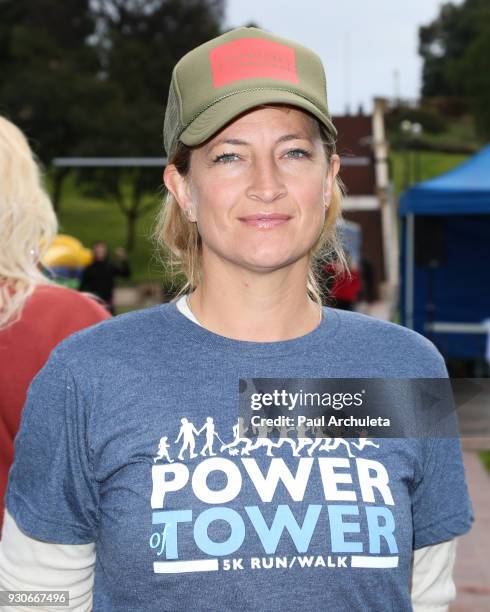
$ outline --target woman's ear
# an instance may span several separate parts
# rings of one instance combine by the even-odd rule
[[[194,221],[194,209],[192,199],[190,195],[189,183],[186,178],[180,174],[174,164],[168,164],[164,170],[163,175],[163,180],[166,187],[172,194],[179,206],[190,221]]]
[[[333,154],[330,158],[327,171],[326,178],[324,186],[324,202],[326,209],[330,204],[330,200],[331,200],[334,182],[340,168],[340,158],[337,154]]]

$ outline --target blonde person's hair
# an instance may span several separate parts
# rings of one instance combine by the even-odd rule
[[[42,273],[38,265],[57,232],[57,221],[49,198],[42,186],[39,167],[25,137],[17,127],[5,118],[0,116],[0,331],[18,320],[25,304],[37,285],[50,282]]]
[[[188,221],[171,192],[167,190],[163,204],[158,214],[153,237],[164,256],[162,262],[166,270],[167,276],[172,282],[178,285],[182,275],[185,280],[176,295],[177,297],[192,290],[198,285],[202,271],[202,251],[201,240],[196,223]],[[341,218],[342,200],[346,189],[338,175],[334,181],[331,199],[320,236],[309,251],[309,266],[306,289],[310,297],[321,307],[323,297],[328,297],[319,279],[323,265],[334,261],[336,273],[351,275],[336,225]],[[189,173],[191,148],[179,141],[175,152],[167,164],[174,164],[181,175],[185,176]],[[335,141],[316,118],[305,112],[309,119],[318,125],[328,164],[332,155],[336,153]],[[261,107],[274,107],[282,105],[261,105]]]

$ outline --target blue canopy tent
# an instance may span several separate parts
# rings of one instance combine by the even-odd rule
[[[483,322],[490,317],[490,144],[483,150],[453,170],[433,179],[419,183],[405,192],[400,198],[401,238],[400,269],[401,287],[400,305],[402,324],[417,331],[430,338],[445,357],[480,358],[485,354],[486,340],[486,327]]]

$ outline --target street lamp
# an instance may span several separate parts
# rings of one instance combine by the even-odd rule
[[[412,123],[412,133],[416,147],[414,151],[415,163],[415,181],[418,182],[421,180],[420,155],[419,147],[418,146],[420,141],[420,137],[423,131],[423,128],[421,124],[417,122]]]
[[[423,130],[423,126],[418,122],[412,122],[409,120],[403,120],[400,124],[400,129],[404,137],[402,140],[402,147],[405,151],[404,160],[404,190],[411,184],[411,181],[412,174],[411,169],[409,144],[411,140],[417,145]],[[414,172],[415,182],[419,182],[421,179],[420,154],[417,146],[414,151]]]

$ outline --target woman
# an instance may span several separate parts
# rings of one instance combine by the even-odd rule
[[[304,47],[255,28],[237,28],[189,52],[174,68],[163,134],[169,161],[163,176],[169,192],[156,232],[171,253],[171,266],[186,275],[185,294],[176,302],[119,317],[62,343],[32,386],[16,448],[16,461],[10,476],[6,516],[12,537],[42,540],[50,552],[55,541],[71,559],[70,591],[77,593],[77,609],[90,610],[91,583],[94,579],[93,610],[325,610],[408,610],[431,605],[443,611],[453,595],[451,572],[455,537],[469,529],[473,518],[465,484],[459,439],[358,439],[322,439],[318,431],[309,432],[310,440],[282,434],[277,442],[268,437],[269,423],[260,423],[250,435],[245,416],[237,411],[239,397],[254,389],[264,401],[263,389],[293,378],[446,378],[444,360],[430,342],[410,330],[356,313],[323,307],[313,267],[315,255],[335,250],[337,259],[344,258],[333,230],[340,212],[339,159],[335,152],[335,130],[328,113],[323,67],[318,57]],[[85,559],[85,578],[77,582],[75,555]],[[426,580],[419,571],[426,559],[437,561]],[[49,563],[30,565],[47,577]],[[86,574],[95,554],[95,577]]]
[[[56,286],[43,275],[39,263],[56,234],[57,222],[51,203],[41,184],[39,169],[25,137],[17,127],[0,116],[0,535],[2,530],[3,500],[6,488],[8,472],[13,460],[13,442],[19,426],[21,411],[30,382],[47,360],[52,349],[63,339],[74,332],[108,318],[106,311],[94,300],[75,291]]]

